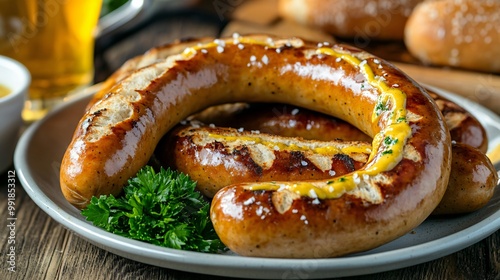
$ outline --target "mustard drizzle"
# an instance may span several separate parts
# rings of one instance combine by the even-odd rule
[[[321,47],[316,50],[316,54],[329,55],[340,59],[359,69],[363,74],[367,82],[381,93],[372,113],[372,123],[378,122],[382,116],[386,116],[387,126],[373,137],[371,154],[368,160],[369,164],[362,169],[340,177],[322,181],[286,182],[275,182],[253,183],[247,184],[246,188],[252,190],[272,190],[277,191],[286,189],[302,196],[321,199],[330,199],[337,198],[347,192],[354,190],[361,180],[367,181],[370,177],[392,169],[402,160],[404,148],[407,140],[411,137],[412,131],[407,120],[406,99],[406,94],[399,89],[388,85],[383,78],[375,76],[366,60],[362,60],[346,52],[337,51],[327,47]],[[274,44],[245,37],[237,37],[223,41],[218,39],[213,42],[192,47],[186,49],[183,54],[187,56],[195,54],[199,50],[219,47],[223,47],[227,44],[256,44],[271,48],[275,48]]]
[[[248,143],[257,144],[261,144],[267,147],[272,149],[276,148],[280,150],[293,151],[312,151],[317,154],[327,155],[344,154],[350,155],[357,153],[363,153],[363,154],[371,152],[371,145],[359,144],[359,145],[340,147],[330,146],[326,146],[311,148],[307,146],[299,145],[293,143],[289,144],[281,142],[277,142],[269,141],[264,139],[258,135],[234,136],[217,134],[213,133],[209,133],[209,137],[220,140],[226,142],[243,141]]]

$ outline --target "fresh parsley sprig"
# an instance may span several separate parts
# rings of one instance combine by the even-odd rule
[[[81,213],[95,225],[115,234],[165,247],[194,251],[214,253],[226,249],[216,234],[209,217],[210,205],[195,188],[196,183],[183,173],[161,168],[157,174],[152,167],[146,166],[138,172],[137,176],[128,181],[128,185],[124,187],[124,195],[119,197],[107,196],[93,197],[89,205]]]

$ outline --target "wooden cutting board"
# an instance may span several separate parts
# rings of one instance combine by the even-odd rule
[[[392,62],[416,81],[438,87],[456,94],[460,95],[480,104],[494,112],[500,115],[500,75],[440,67],[434,67],[423,65],[409,54],[405,48],[403,42],[373,42],[365,46],[365,50]],[[236,6],[229,22],[222,32],[222,36],[230,36],[235,32],[240,34],[259,33],[267,33],[280,36],[297,36],[316,41],[339,42],[337,38],[320,30],[301,25],[291,21],[280,18],[277,7],[278,0],[247,0]]]

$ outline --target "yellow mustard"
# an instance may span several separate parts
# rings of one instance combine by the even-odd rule
[[[343,60],[360,69],[368,83],[381,93],[372,114],[372,123],[378,122],[381,116],[385,114],[387,123],[383,130],[376,134],[373,140],[369,163],[365,168],[340,177],[322,181],[290,182],[276,182],[254,183],[248,184],[247,188],[251,190],[279,190],[286,189],[303,196],[321,199],[327,199],[338,198],[346,192],[354,190],[361,181],[385,171],[389,171],[397,165],[403,157],[403,152],[406,142],[411,136],[412,132],[407,120],[406,99],[406,94],[398,88],[390,87],[383,78],[375,76],[367,62],[363,61],[349,53],[339,51],[326,47],[321,47],[316,50],[317,54],[329,55]],[[243,44],[247,43],[263,45],[270,48],[276,47],[268,42],[238,36],[237,40],[217,41],[186,49],[185,55],[193,54],[198,50],[217,47],[227,44]],[[319,148],[315,152],[322,153],[337,152],[348,153],[359,152],[359,147],[338,149],[333,147],[331,148]],[[242,139],[258,142],[268,146],[275,146],[288,149],[302,149],[301,147],[279,146],[283,144],[264,141],[256,137],[249,139]],[[237,140],[226,136],[222,136],[226,141]],[[362,146],[363,153],[368,151]]]
[[[317,154],[329,155],[340,154],[345,154],[349,155],[357,153],[371,153],[371,145],[360,144],[356,146],[346,146],[344,147],[328,146],[311,148],[307,146],[298,145],[294,143],[286,144],[288,143],[270,141],[264,139],[257,134],[256,135],[242,136],[237,136],[223,135],[211,133],[208,136],[215,139],[219,139],[225,142],[232,142],[237,141],[252,142],[256,144],[261,144],[271,149],[278,148],[279,150],[294,151],[312,151]]]

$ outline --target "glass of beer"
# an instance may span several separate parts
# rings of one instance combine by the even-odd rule
[[[103,0],[19,0],[15,1],[7,0],[0,0],[0,54],[13,58],[24,64],[32,74],[32,83],[29,90],[29,96],[26,102],[23,117],[26,122],[31,122],[39,119],[45,115],[51,108],[77,89],[91,84],[94,76],[93,56],[94,44],[94,31],[97,25]]]

